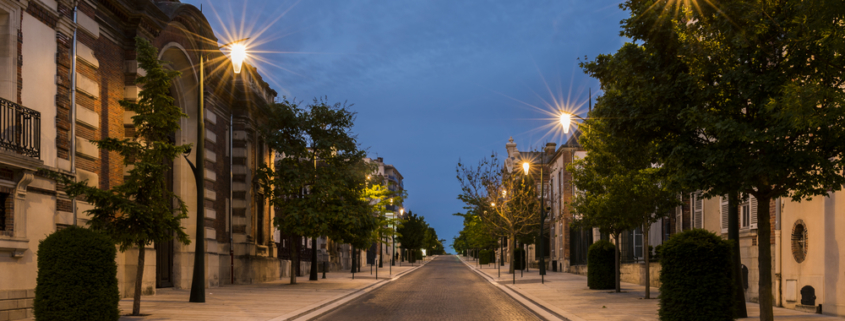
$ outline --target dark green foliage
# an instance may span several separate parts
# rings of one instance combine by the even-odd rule
[[[520,248],[518,248],[514,250],[514,270],[521,270],[525,269],[525,254],[526,256],[524,249]]]
[[[591,289],[615,289],[615,253],[616,249],[614,244],[606,240],[600,240],[590,245],[588,252],[588,287]]]
[[[479,254],[479,264],[487,264],[491,263],[492,250],[481,250]]]
[[[661,285],[659,298],[660,302],[659,316],[661,320],[733,320],[732,287],[730,265],[730,243],[710,232],[701,228],[674,235],[661,248],[661,259],[662,269],[660,277]]]
[[[413,253],[410,258],[412,263],[421,258],[422,254],[420,250],[425,244],[425,235],[428,230],[428,226],[425,221],[423,216],[416,215],[411,211],[409,211],[406,220],[399,226],[396,241],[402,244],[405,248],[410,249]]]
[[[119,320],[118,303],[120,299],[117,281],[116,247],[113,241],[103,234],[84,228],[70,227],[51,234],[40,243],[38,249],[38,270],[34,311],[37,320]]]

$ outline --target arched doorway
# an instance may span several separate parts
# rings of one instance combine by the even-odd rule
[[[185,289],[190,287],[191,268],[196,241],[196,216],[203,211],[197,211],[196,191],[195,180],[188,164],[180,155],[174,161],[173,166],[167,176],[167,187],[186,204],[189,210],[187,219],[182,220],[181,225],[191,240],[191,245],[184,245],[176,241],[164,242],[156,248],[156,279],[157,287],[173,287]],[[189,144],[196,145],[198,83],[192,62],[186,50],[176,43],[171,43],[163,47],[160,51],[159,58],[163,63],[163,68],[180,71],[181,75],[172,80],[170,93],[176,103],[188,117],[180,121],[181,130],[172,134],[171,139],[177,144]]]

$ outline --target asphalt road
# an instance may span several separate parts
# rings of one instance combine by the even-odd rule
[[[539,320],[538,317],[468,268],[454,256],[441,256],[426,265],[382,287],[353,300],[322,316],[315,320],[486,320]]]

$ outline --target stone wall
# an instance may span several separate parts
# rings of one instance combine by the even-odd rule
[[[641,285],[645,285],[645,263],[627,263],[625,264],[621,264],[620,269],[620,275],[621,281]],[[650,286],[659,288],[661,284],[659,280],[661,268],[661,264],[653,261],[650,265]],[[569,267],[568,273],[587,276],[587,265],[575,265]]]
[[[0,320],[14,320],[25,319],[34,317],[32,308],[35,295],[33,289],[27,290],[8,290],[0,291]]]

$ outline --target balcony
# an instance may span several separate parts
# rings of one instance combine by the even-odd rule
[[[41,117],[40,112],[27,108],[7,100],[0,98],[0,150],[4,150],[29,157],[40,159],[41,125]]]

